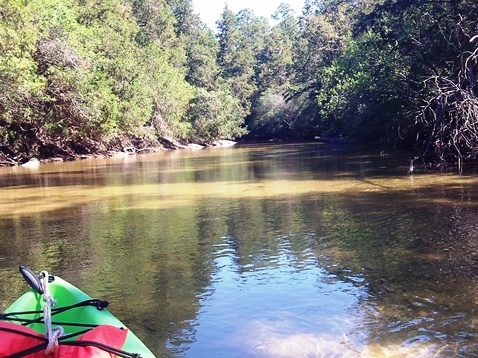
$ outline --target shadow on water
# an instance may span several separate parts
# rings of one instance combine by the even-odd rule
[[[238,147],[227,149],[215,149],[199,151],[176,151],[165,153],[150,154],[62,163],[53,163],[41,165],[38,169],[32,169],[20,167],[10,167],[0,168],[0,188],[54,187],[81,186],[91,187],[104,186],[117,186],[141,184],[190,183],[209,183],[217,181],[247,182],[274,178],[283,179],[306,180],[310,179],[333,180],[340,178],[389,177],[393,176],[402,177],[407,170],[407,160],[400,156],[383,156],[374,151],[358,152],[347,147],[332,148],[318,144],[299,144],[279,145]]]
[[[59,274],[93,295],[110,300],[113,311],[147,342],[159,357],[297,357],[468,356],[478,353],[477,302],[478,189],[473,178],[444,175],[406,177],[398,175],[403,170],[392,157],[389,162],[365,152],[327,151],[319,147],[287,145],[273,147],[253,147],[221,152],[176,154],[171,158],[148,156],[121,164],[107,161],[87,165],[78,163],[44,168],[45,172],[19,176],[3,175],[0,204],[0,307],[5,308],[25,287],[15,269],[21,264]],[[29,175],[40,176],[30,183]]]

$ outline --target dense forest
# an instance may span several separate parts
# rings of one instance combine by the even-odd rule
[[[191,0],[0,0],[0,163],[18,164],[33,156],[74,158],[80,155],[132,148],[139,150],[160,146],[173,147],[181,143],[210,143],[222,139],[305,139],[317,136],[358,141],[380,146],[400,146],[416,150],[419,156],[432,158],[437,166],[457,162],[461,170],[463,161],[477,159],[478,149],[478,1],[471,0],[306,0],[299,15],[286,4],[279,5],[271,21],[246,9],[234,14],[226,5],[214,29],[209,29],[194,12]]]

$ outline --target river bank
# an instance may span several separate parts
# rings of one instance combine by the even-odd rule
[[[225,148],[233,146],[238,143],[236,141],[228,140],[218,140],[208,144],[188,143],[184,144],[174,140],[163,140],[162,142],[152,146],[133,146],[135,145],[124,146],[110,150],[100,151],[94,153],[63,155],[51,156],[43,158],[38,158],[35,156],[28,157],[17,160],[8,157],[4,154],[0,152],[0,167],[13,166],[21,166],[29,168],[33,168],[37,167],[42,163],[62,162],[80,160],[86,160],[98,158],[127,156],[139,154],[159,152],[173,150],[201,150],[213,147],[223,147]]]

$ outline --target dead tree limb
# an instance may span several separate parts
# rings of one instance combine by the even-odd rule
[[[473,52],[464,53],[461,68],[454,80],[440,76],[429,77],[425,82],[432,82],[434,96],[421,109],[418,121],[430,129],[427,148],[433,147],[436,155],[443,164],[451,160],[457,163],[460,174],[463,169],[463,163],[466,159],[478,159],[478,45]],[[473,36],[472,41],[478,40],[478,36]]]

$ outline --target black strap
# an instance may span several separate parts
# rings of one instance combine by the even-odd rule
[[[30,338],[36,339],[41,341],[45,341],[46,339],[37,335],[27,332],[22,331],[12,328],[4,327],[0,327],[0,331],[1,331],[18,334]]]
[[[91,347],[95,347],[105,351],[109,353],[115,354],[117,356],[127,358],[141,358],[141,355],[136,353],[131,353],[118,349],[109,346],[98,342],[90,341],[65,341],[58,344],[68,346]]]
[[[4,313],[0,314],[0,320],[21,322],[22,325],[27,326],[34,323],[42,323],[44,318],[42,315],[35,319],[27,319],[18,317],[18,316],[36,314],[42,314],[44,310],[37,310],[33,311],[29,311],[13,312]],[[109,304],[109,302],[97,299],[90,299],[68,306],[53,308],[51,311],[51,315],[53,316],[75,308],[87,306],[91,306],[95,307],[99,310],[105,309]],[[96,327],[96,325],[82,324],[67,323],[61,322],[63,325],[91,327]],[[57,325],[60,325],[60,322],[51,322]]]

